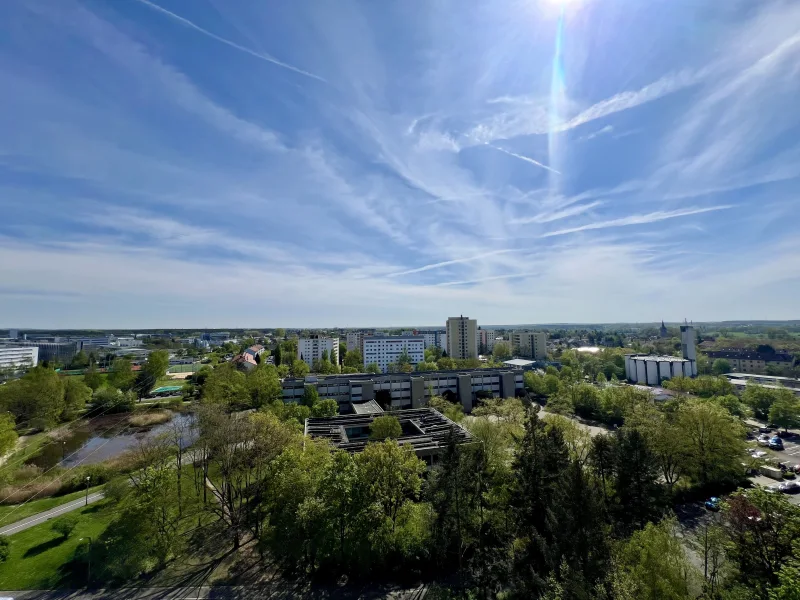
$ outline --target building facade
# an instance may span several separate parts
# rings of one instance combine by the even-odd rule
[[[447,355],[454,359],[478,358],[478,353],[477,320],[461,316],[448,318],[446,325],[447,346],[446,347]]]
[[[688,377],[697,377],[697,366],[695,342],[696,335],[694,329],[691,325],[682,325],[680,328],[682,357],[651,355],[625,355],[625,368],[626,378],[631,382],[646,385],[658,385],[664,380],[679,376]]]
[[[446,350],[446,340],[447,338],[445,330],[416,330],[415,335],[423,336],[425,348],[432,347],[437,347]]]
[[[471,412],[479,396],[511,397],[524,393],[523,369],[470,369],[462,370],[405,373],[336,375],[323,377],[287,378],[282,381],[284,402],[301,402],[306,384],[315,386],[321,398],[336,399],[340,405],[340,412],[349,412],[351,402],[356,404],[376,399],[376,395],[390,396],[391,409],[419,408],[426,406],[431,396],[443,396],[461,404],[466,412]]]
[[[0,345],[0,348],[9,347],[30,348],[34,347],[38,349],[38,362],[57,363],[63,365],[68,365],[76,355],[79,349],[79,344],[76,342],[52,342],[44,341],[16,340],[10,344]]]
[[[363,332],[348,332],[346,335],[346,347],[348,352],[357,349],[363,353],[362,342],[363,342],[364,334]]]
[[[374,363],[378,365],[382,372],[386,372],[390,364],[396,363],[401,355],[408,353],[410,364],[415,365],[424,361],[424,352],[425,344],[423,336],[403,335],[399,336],[365,336],[362,341],[364,366]]]
[[[324,352],[332,362],[339,363],[339,339],[316,335],[313,335],[307,338],[298,338],[297,358],[304,361],[311,368],[315,360],[321,360]]]
[[[511,333],[511,340],[512,352],[518,356],[530,358],[536,360],[542,360],[546,359],[547,353],[547,333],[541,332],[522,330],[517,330]]]
[[[745,373],[761,374],[765,374],[768,366],[781,370],[788,369],[792,367],[794,363],[794,357],[788,353],[782,352],[758,352],[741,349],[729,349],[718,351],[711,351],[707,352],[708,359],[712,362],[717,359],[724,359],[728,361],[733,371]]]
[[[33,367],[37,366],[38,362],[39,349],[35,346],[0,346],[0,370],[11,370],[19,368]]]

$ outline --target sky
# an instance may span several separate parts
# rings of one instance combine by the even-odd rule
[[[443,325],[448,316],[465,315],[487,324],[800,318],[800,4],[794,0],[508,0],[286,1],[242,0],[5,0],[0,9],[0,326],[39,328],[351,327],[389,325]]]

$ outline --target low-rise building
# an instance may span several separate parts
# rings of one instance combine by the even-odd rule
[[[432,464],[445,451],[451,440],[459,444],[478,443],[469,432],[434,409],[428,408],[420,408],[392,412],[391,416],[397,418],[400,424],[402,433],[397,442],[402,445],[406,444],[412,447],[418,457]],[[314,438],[326,439],[338,448],[352,453],[363,451],[370,439],[370,429],[375,418],[382,416],[382,412],[370,411],[324,418],[310,418],[305,420],[305,434]]]
[[[768,366],[783,370],[791,368],[794,363],[794,356],[785,352],[759,352],[742,349],[727,349],[716,351],[708,351],[707,355],[710,361],[718,359],[724,359],[728,361],[732,370],[737,372],[759,374],[765,373]]]
[[[752,383],[760,385],[768,385],[781,386],[794,389],[800,389],[800,379],[778,376],[774,376],[759,374],[733,372],[725,374],[725,377],[731,381],[738,380],[747,383]]]
[[[282,383],[284,402],[301,402],[306,385],[314,385],[320,397],[334,399],[339,402],[341,412],[348,412],[351,403],[358,403],[381,398],[392,409],[418,408],[426,406],[431,396],[442,396],[453,402],[460,403],[466,412],[470,412],[480,397],[512,397],[524,394],[523,369],[475,369],[404,373],[370,374],[349,374],[300,378],[285,378]]]
[[[76,355],[79,349],[79,344],[76,342],[41,341],[35,340],[15,340],[2,346],[24,347],[27,348],[33,347],[38,348],[38,362],[57,363],[63,365],[68,365]]]
[[[389,365],[397,363],[401,356],[407,355],[412,366],[424,361],[424,340],[423,336],[405,335],[399,336],[367,336],[363,338],[363,363],[365,367],[373,363],[378,365],[382,372],[387,372]]]

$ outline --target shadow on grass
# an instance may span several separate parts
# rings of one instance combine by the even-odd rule
[[[30,548],[24,553],[23,558],[27,558],[36,556],[46,551],[59,546],[65,542],[69,538],[61,536],[39,544]]]
[[[100,512],[105,507],[100,504],[102,503],[94,503],[89,506],[85,507],[81,510],[81,514],[92,514]]]

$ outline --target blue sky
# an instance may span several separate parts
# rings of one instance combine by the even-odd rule
[[[30,327],[156,327],[437,325],[460,313],[484,323],[518,323],[799,318],[800,276],[800,4],[795,1],[598,0],[504,0],[482,3],[457,0],[274,2],[258,0],[7,0],[0,8],[0,325]]]

